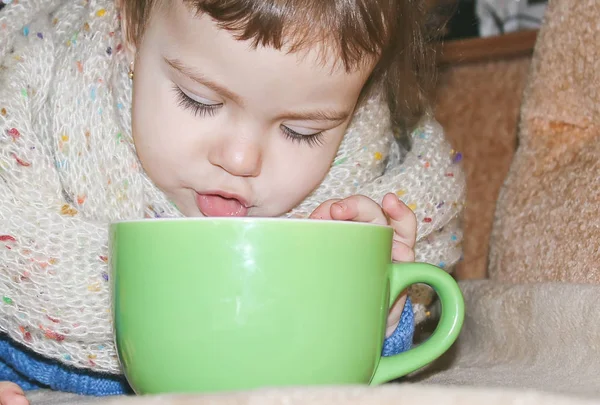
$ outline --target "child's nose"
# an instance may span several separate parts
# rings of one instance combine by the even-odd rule
[[[244,177],[255,177],[259,175],[262,167],[262,156],[263,154],[261,145],[257,142],[252,140],[242,140],[238,138],[225,140],[218,145],[214,147],[209,155],[209,160],[213,165],[218,166],[233,175]]]

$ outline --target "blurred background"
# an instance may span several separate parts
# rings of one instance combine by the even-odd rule
[[[432,23],[442,24],[446,22],[442,38],[448,40],[470,38],[479,36],[486,37],[524,30],[539,29],[548,0],[425,0],[432,16]]]
[[[518,142],[518,127],[521,103],[533,55],[538,32],[549,0],[425,0],[432,32],[437,33],[437,48],[438,76],[432,102],[436,118],[442,125],[455,149],[461,151],[464,157],[463,164],[467,179],[467,204],[464,215],[463,259],[454,273],[457,279],[480,279],[486,277],[489,239],[495,213],[496,203]]]

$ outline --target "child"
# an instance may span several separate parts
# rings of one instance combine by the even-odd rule
[[[426,116],[415,126],[417,117],[424,114],[428,67],[415,0],[376,1],[268,0],[125,0],[117,6],[112,0],[37,0],[10,3],[0,13],[0,287],[1,301],[0,379],[18,383],[24,390],[42,386],[96,396],[126,392],[112,338],[107,241],[109,221],[146,217],[211,216],[275,216],[364,221],[391,225],[394,229],[393,261],[423,261],[450,268],[459,258],[461,235],[456,223],[463,201],[464,177],[439,126]],[[403,296],[390,313],[384,356],[409,349],[414,325],[411,303]],[[0,405],[26,404],[21,390],[11,383],[0,384]],[[405,142],[395,141],[394,130]]]

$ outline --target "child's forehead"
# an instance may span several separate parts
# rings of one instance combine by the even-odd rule
[[[196,18],[206,14],[217,23],[219,29],[226,30],[239,40],[248,41],[254,46],[270,47],[290,53],[296,53],[301,57],[316,51],[323,65],[340,64],[348,71],[356,70],[372,64],[381,54],[386,46],[392,40],[391,33],[397,32],[394,28],[395,14],[399,8],[390,6],[395,1],[361,0],[352,3],[345,0],[292,0],[284,1],[262,0],[162,0],[169,3],[168,11],[182,6],[185,11]]]
[[[253,67],[262,66],[266,71],[275,68],[278,72],[292,76],[300,70],[307,74],[311,72],[339,78],[355,76],[362,77],[372,70],[375,59],[364,58],[350,70],[345,69],[331,37],[320,36],[320,40],[307,38],[301,43],[290,42],[299,40],[295,38],[284,38],[280,50],[271,44],[258,44],[250,39],[243,38],[226,28],[206,14],[192,13],[186,9],[171,12],[168,16],[160,16],[154,21],[163,21],[158,24],[163,26],[152,38],[158,38],[158,47],[163,54],[181,61],[186,65],[204,71],[214,70],[210,66],[220,66],[219,70],[224,74],[228,65],[244,64]],[[289,44],[297,44],[296,48]]]

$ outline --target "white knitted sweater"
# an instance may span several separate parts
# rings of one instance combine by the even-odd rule
[[[120,22],[112,0],[2,0],[8,4],[0,14],[0,330],[38,353],[70,365],[111,373],[121,373],[113,342],[107,252],[107,227],[110,221],[146,217],[176,217],[181,215],[143,172],[137,159],[130,131],[131,84],[127,74],[128,66],[121,44]],[[460,158],[445,141],[441,127],[427,119],[412,135],[413,148],[404,152],[393,139],[388,107],[375,95],[357,111],[329,174],[317,190],[287,216],[305,216],[326,199],[362,193],[380,202],[385,193],[394,191],[415,211],[418,221],[417,260],[449,268],[459,259],[461,235],[457,220],[464,199],[464,176],[456,161]]]

